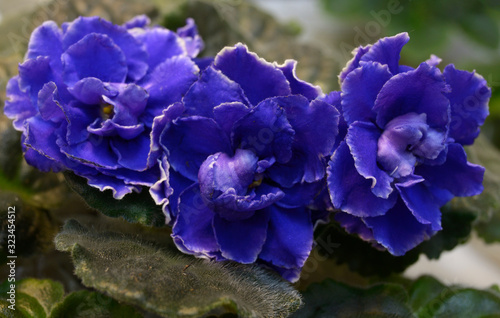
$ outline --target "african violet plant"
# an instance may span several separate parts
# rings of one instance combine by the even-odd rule
[[[296,77],[296,61],[267,62],[242,43],[222,48],[215,57],[197,58],[204,45],[192,18],[176,32],[151,24],[147,16],[140,16],[120,26],[98,17],[82,17],[58,27],[55,22],[44,22],[31,36],[24,62],[19,65],[19,74],[9,81],[4,112],[22,134],[21,141],[25,161],[42,171],[64,172],[69,183],[88,203],[106,213],[111,204],[127,210],[127,202],[140,192],[145,201],[134,201],[134,209],[151,209],[153,200],[164,215],[163,226],[172,230],[158,234],[154,228],[142,228],[143,237],[99,233],[71,220],[56,238],[57,249],[71,252],[78,276],[85,285],[107,293],[111,297],[163,316],[199,316],[223,305],[243,316],[284,317],[302,305],[301,297],[289,284],[274,276],[274,272],[290,282],[298,282],[302,269],[316,243],[314,231],[320,224],[331,222],[371,244],[373,249],[401,256],[442,231],[442,211],[452,198],[480,195],[485,168],[468,162],[463,146],[472,145],[487,115],[491,91],[482,76],[447,65],[442,72],[438,67],[440,60],[434,56],[415,67],[399,64],[400,51],[410,38],[405,32],[356,49],[353,57],[339,75],[341,90],[324,93],[321,88]],[[329,281],[321,287],[313,287],[304,297],[305,307],[295,315],[314,318],[314,306],[342,312],[334,297],[347,290],[362,303],[374,305],[382,295],[399,301],[386,314],[406,316],[419,310],[426,318],[425,302],[411,304],[397,295],[409,293],[402,288],[384,284],[361,291]],[[410,293],[418,293],[428,285],[441,286],[439,282],[424,278],[407,286]],[[495,290],[483,291],[491,299],[493,313],[500,313],[500,295]],[[159,289],[167,289],[169,303],[162,302]],[[129,268],[126,253],[133,255],[136,268]],[[470,95],[480,96],[472,107],[467,103]],[[188,290],[198,297],[177,299]],[[115,244],[129,244],[130,252]],[[112,198],[104,199],[104,193],[112,191]]]

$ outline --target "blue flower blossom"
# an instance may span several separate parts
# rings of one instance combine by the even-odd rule
[[[435,55],[415,68],[398,64],[400,51],[410,38],[405,32],[392,37],[384,38],[372,45],[358,48],[354,53],[354,57],[340,74],[342,114],[348,127],[345,139],[339,145],[331,159],[328,170],[328,186],[333,204],[340,211],[335,217],[349,232],[354,233],[395,255],[402,255],[441,229],[441,217],[440,208],[455,196],[472,196],[481,193],[484,168],[468,162],[463,146],[472,144],[488,113],[488,103],[491,93],[484,79],[477,74],[455,69],[454,65],[448,65],[442,73],[437,67],[440,61]]]
[[[198,81],[193,84],[180,103],[173,103],[157,120],[166,126],[159,140],[166,152],[161,161],[163,178],[151,188],[151,193],[157,202],[165,205],[165,211],[172,220],[174,241],[180,250],[193,255],[219,260],[232,260],[242,263],[263,263],[277,270],[286,279],[296,281],[313,245],[313,227],[316,217],[308,207],[325,187],[326,163],[333,150],[339,113],[333,105],[319,99],[321,90],[295,77],[295,61],[288,60],[282,65],[271,64],[248,51],[246,46],[240,44],[224,49],[216,56],[214,62],[202,72]]]
[[[25,60],[19,67],[19,75],[12,78],[7,85],[7,100],[4,110],[5,114],[14,121],[14,127],[23,132],[22,142],[26,161],[42,171],[59,171],[68,169],[88,179],[89,184],[102,190],[111,189],[116,199],[132,191],[139,191],[141,186],[152,186],[161,174],[157,162],[160,155],[160,148],[157,143],[160,131],[155,127],[154,120],[169,105],[180,100],[192,83],[198,79],[198,67],[193,59],[203,46],[192,19],[188,20],[187,25],[175,32],[159,27],[148,27],[149,19],[145,16],[139,16],[121,26],[113,24],[98,17],[81,17],[69,23],[64,23],[60,29],[53,21],[46,22],[35,30],[30,39]]]

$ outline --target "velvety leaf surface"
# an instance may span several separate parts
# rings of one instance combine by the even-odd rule
[[[390,283],[380,283],[364,288],[352,286],[329,279],[319,283],[312,284],[304,293],[304,307],[294,313],[291,317],[377,317],[426,318],[449,317],[469,317],[473,318],[486,317],[497,317],[500,313],[500,294],[495,286],[489,289],[481,290],[456,286],[447,286],[431,276],[423,276],[414,281],[402,284]]]
[[[16,297],[15,310],[7,307],[12,304],[5,299],[0,299],[0,312],[3,317],[34,317],[39,318],[50,317],[142,317],[133,307],[120,304],[115,300],[99,293],[86,290],[70,293],[65,297],[65,293],[62,284],[58,282],[46,279],[40,279],[26,278],[15,283],[15,293]],[[11,283],[5,281],[0,287],[1,293],[6,295],[10,290]]]
[[[74,292],[65,297],[63,301],[55,305],[50,315],[50,318],[56,318],[73,317],[77,318],[94,317],[123,317],[138,318],[142,317],[133,307],[121,304],[115,300],[100,293],[83,290],[82,291]]]
[[[111,190],[106,190],[102,193],[99,189],[89,186],[86,179],[69,172],[64,173],[67,182],[70,187],[81,196],[90,207],[97,210],[106,215],[112,217],[121,217],[130,222],[139,223],[154,226],[163,226],[165,223],[165,216],[162,211],[160,206],[156,205],[152,198],[151,198],[147,189],[143,189],[140,193],[133,193],[126,195],[122,200],[114,200]]]
[[[230,263],[215,263],[183,255],[170,244],[160,246],[153,244],[154,240],[143,242],[137,236],[110,232],[99,232],[87,229],[74,220],[69,220],[63,230],[56,238],[56,249],[70,252],[74,260],[75,272],[86,286],[92,287],[111,296],[117,300],[132,304],[165,317],[198,317],[204,314],[229,312],[236,313],[243,317],[285,317],[300,306],[301,299],[297,291],[275,274],[254,265],[250,266]]]
[[[411,317],[411,312],[408,304],[408,295],[402,286],[394,284],[384,284],[376,285],[367,289],[358,288],[333,281],[334,280],[325,280],[323,283],[311,285],[304,294],[305,306],[291,317],[311,318],[330,317]]]

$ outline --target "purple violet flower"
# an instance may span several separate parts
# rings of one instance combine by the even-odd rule
[[[81,17],[59,28],[53,21],[46,22],[35,30],[31,37],[24,62],[19,65],[19,75],[12,78],[7,85],[7,100],[4,111],[9,118],[14,119],[14,127],[23,132],[22,142],[26,161],[42,171],[59,171],[68,169],[88,179],[89,184],[102,190],[111,189],[115,198],[119,199],[132,191],[139,191],[141,185],[150,186],[156,182],[161,172],[156,161],[160,155],[160,148],[156,143],[159,137],[159,132],[153,121],[167,106],[180,100],[192,83],[197,80],[199,70],[193,59],[203,46],[192,19],[188,19],[186,26],[175,32],[159,27],[147,27],[149,20],[146,16],[139,16],[121,26],[113,24],[99,17]]]
[[[296,281],[313,245],[313,227],[316,217],[308,207],[325,187],[326,163],[332,152],[338,130],[337,125],[339,114],[333,105],[319,99],[321,90],[295,77],[295,61],[287,60],[284,65],[271,64],[249,51],[246,46],[239,44],[224,49],[216,56],[214,62],[202,72],[198,81],[193,84],[181,102],[171,105],[157,121],[166,125],[159,141],[167,153],[161,162],[163,178],[151,188],[151,194],[163,207],[173,223],[173,238],[179,249],[186,253],[218,260],[232,260],[242,263],[263,263],[275,269],[287,280]]]
[[[328,186],[333,204],[340,211],[335,217],[349,232],[354,233],[395,255],[402,255],[441,229],[441,217],[440,208],[455,196],[472,196],[481,193],[484,168],[468,162],[463,146],[472,144],[488,114],[488,103],[491,93],[484,79],[478,74],[455,69],[454,65],[448,65],[442,72],[436,67],[440,61],[435,55],[415,69],[399,64],[400,51],[410,38],[406,32],[382,39],[372,45],[361,47],[354,51],[354,56],[339,76],[342,90],[341,103],[344,118],[348,128],[345,140],[339,145],[331,159],[328,170]]]

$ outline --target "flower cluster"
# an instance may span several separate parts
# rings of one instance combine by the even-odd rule
[[[97,17],[80,18],[59,28],[54,22],[47,22],[35,30],[30,40],[26,59],[19,67],[19,75],[8,81],[5,114],[14,120],[14,127],[23,132],[22,143],[26,161],[42,171],[70,170],[88,180],[88,184],[101,190],[111,189],[116,200],[145,186],[157,204],[162,205],[176,245],[182,252],[211,259],[263,264],[276,270],[287,280],[296,281],[313,245],[313,226],[335,208],[335,219],[349,231],[396,255],[401,255],[441,229],[440,208],[455,196],[471,196],[481,192],[484,169],[468,162],[462,145],[472,144],[488,113],[487,105],[491,92],[484,79],[477,74],[458,70],[449,64],[442,73],[437,67],[439,59],[434,57],[415,68],[399,65],[399,53],[409,39],[407,33],[382,39],[373,45],[357,48],[354,57],[340,74],[341,92],[322,93],[321,89],[297,78],[295,61],[289,59],[282,65],[265,61],[242,44],[222,49],[215,58],[196,59],[203,43],[192,20],[176,32],[159,27],[149,27],[149,19],[140,15],[120,27]]]
[[[151,186],[157,181],[159,148],[155,143],[159,131],[155,127],[153,120],[167,106],[180,100],[192,83],[198,79],[198,67],[193,59],[203,46],[193,21],[189,19],[187,25],[176,33],[159,27],[147,27],[149,20],[146,16],[139,16],[120,27],[98,17],[81,17],[70,23],[64,23],[61,29],[52,21],[46,22],[35,30],[31,37],[25,61],[19,66],[19,75],[10,80],[7,87],[7,101],[4,110],[5,114],[14,120],[14,127],[23,132],[24,155],[27,162],[43,171],[69,169],[88,179],[89,184],[102,190],[111,188],[117,200],[132,191],[138,191],[141,186]]]
[[[264,263],[274,268],[289,280],[296,281],[313,245],[313,226],[316,216],[308,207],[325,186],[326,162],[332,151],[337,133],[338,112],[335,107],[319,99],[320,89],[295,78],[295,61],[289,60],[280,66],[269,63],[248,51],[246,46],[240,44],[222,50],[215,58],[214,62],[202,72],[199,80],[193,84],[181,102],[169,106],[160,120],[166,123],[159,142],[165,151],[163,178],[150,191],[159,204],[169,202],[168,208],[173,224],[173,238],[179,249],[187,253],[219,260],[233,260],[243,263]]]
[[[452,65],[448,65],[442,73],[437,67],[440,61],[435,55],[415,68],[399,64],[400,51],[410,38],[405,32],[395,36],[382,39],[373,45],[359,48],[354,52],[355,56],[340,74],[343,117],[348,127],[345,138],[336,150],[330,161],[328,171],[328,186],[333,204],[340,212],[334,216],[349,232],[357,233],[364,239],[370,241],[396,255],[402,255],[441,229],[441,217],[440,208],[455,196],[472,196],[481,193],[484,168],[468,162],[462,145],[472,144],[488,113],[488,102],[491,92],[483,78],[477,74],[458,70]]]

